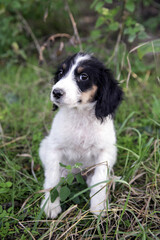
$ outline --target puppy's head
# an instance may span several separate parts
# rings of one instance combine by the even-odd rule
[[[110,71],[104,67],[104,65],[91,55],[82,53],[78,53],[66,59],[60,66],[57,71],[55,75],[55,83],[52,89],[51,94],[51,99],[54,104],[59,107],[66,106],[70,108],[87,106],[91,104],[95,106],[95,114],[97,118],[102,120],[109,115],[113,115],[117,107],[122,99],[122,91],[117,82],[113,77]]]

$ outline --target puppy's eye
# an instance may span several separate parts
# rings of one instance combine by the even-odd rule
[[[81,81],[85,81],[89,79],[89,77],[86,73],[82,73],[79,78],[80,78]]]
[[[59,70],[58,74],[58,78],[61,78],[63,74],[63,70],[61,70],[63,69]]]

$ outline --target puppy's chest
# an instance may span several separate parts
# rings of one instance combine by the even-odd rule
[[[64,129],[63,130],[63,140],[61,137],[60,141],[60,145],[59,145],[62,151],[63,155],[64,164],[66,164],[66,161],[69,161],[69,164],[75,165],[75,162],[79,162],[83,164],[83,168],[90,166],[91,162],[94,164],[95,159],[98,154],[99,150],[98,149],[97,137],[98,137],[94,128],[91,123],[89,127],[88,124],[80,124],[74,125],[72,121],[72,124]]]
[[[89,148],[94,147],[97,145],[98,131],[96,134],[96,130],[92,123],[89,124],[84,122],[80,122],[76,123],[72,122],[67,125],[68,126],[63,126],[63,133],[62,133],[64,137],[63,139],[63,143],[64,145],[68,145],[68,147],[76,149],[80,149],[78,150],[83,149],[81,150]]]
[[[105,132],[102,125],[97,121],[95,117],[91,113],[90,115],[86,113],[78,114],[76,112],[70,113],[62,111],[60,111],[56,117],[54,123],[52,127],[52,131],[53,140],[56,144],[57,147],[63,152],[67,159],[68,158],[73,158],[76,160],[83,158],[89,159],[96,155],[103,146],[106,141]]]

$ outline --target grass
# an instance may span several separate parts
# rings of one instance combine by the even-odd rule
[[[70,189],[71,195],[62,203],[63,213],[55,220],[47,220],[39,207],[41,199],[43,196],[43,170],[38,155],[39,143],[49,130],[53,115],[51,111],[52,105],[49,100],[50,84],[51,74],[47,71],[37,67],[34,59],[24,65],[5,67],[0,74],[1,89],[0,102],[0,137],[1,137],[0,148],[0,239],[19,239],[23,240],[28,239],[76,239],[160,239],[160,139],[160,110],[159,85],[153,68],[148,70],[147,65],[137,59],[133,65],[133,70],[129,84],[129,88],[126,90],[126,82],[122,83],[125,93],[125,98],[117,113],[115,123],[117,131],[118,160],[114,168],[114,173],[110,180],[106,182],[110,196],[111,207],[108,211],[107,217],[103,217],[94,218],[88,210],[88,190],[86,185],[81,181],[75,181],[70,184],[63,182]],[[125,74],[125,70],[121,78],[126,78]]]

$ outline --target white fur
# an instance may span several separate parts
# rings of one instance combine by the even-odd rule
[[[63,100],[60,104],[60,108],[53,121],[49,135],[41,142],[39,154],[44,167],[45,177],[44,188],[47,189],[55,187],[59,183],[60,177],[63,175],[62,170],[59,164],[60,162],[66,165],[74,165],[78,162],[83,164],[83,169],[96,165],[95,167],[93,175],[88,176],[87,182],[88,186],[99,184],[92,188],[91,187],[90,195],[91,199],[90,206],[90,211],[95,214],[98,214],[106,208],[106,190],[105,183],[98,184],[99,182],[106,181],[109,177],[108,175],[116,161],[116,139],[114,126],[112,118],[109,116],[102,122],[95,117],[95,103],[84,104],[80,107],[77,102],[79,98],[80,94],[76,84],[73,80],[73,71],[77,65],[78,62],[83,60],[84,57],[78,58],[75,64],[69,72],[69,74],[63,78],[54,85],[52,90],[57,87],[63,88],[66,94]],[[51,202],[49,192],[46,192],[45,198],[42,202],[41,207],[43,207],[47,217],[56,218],[61,211],[59,196],[52,204]],[[55,101],[51,93],[51,99],[54,103]]]

